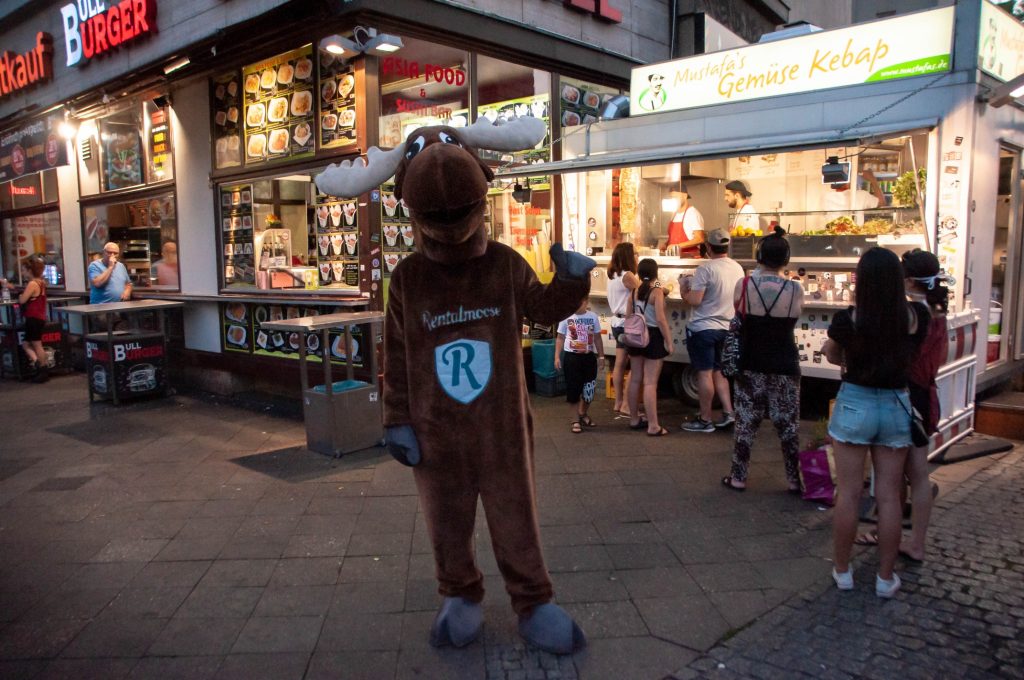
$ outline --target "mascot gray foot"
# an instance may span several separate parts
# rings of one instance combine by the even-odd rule
[[[583,632],[564,609],[552,603],[547,603],[535,607],[529,615],[522,618],[518,626],[520,635],[530,644],[540,650],[556,654],[570,654],[586,646],[586,638]]]
[[[483,619],[481,606],[459,597],[446,597],[433,623],[430,634],[430,645],[437,647],[450,645],[461,648],[475,641],[479,636],[482,626]]]

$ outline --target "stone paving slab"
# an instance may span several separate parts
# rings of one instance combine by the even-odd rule
[[[717,480],[729,471],[730,433],[684,434],[677,426],[691,412],[667,398],[658,406],[670,437],[646,438],[612,415],[610,401],[600,400],[591,411],[599,427],[573,435],[564,400],[534,398],[539,506],[543,544],[559,601],[579,619],[591,640],[584,652],[561,658],[527,649],[520,638],[493,556],[483,510],[477,516],[477,555],[487,591],[483,640],[459,651],[429,647],[426,634],[439,602],[429,541],[411,473],[377,449],[334,459],[306,451],[301,420],[191,394],[114,407],[88,404],[84,377],[68,375],[41,386],[0,382],[6,417],[0,444],[0,674],[4,678],[481,678],[511,680],[570,678],[773,677],[916,676],[907,660],[929,652],[967,677],[1009,677],[1020,660],[1020,515],[1002,511],[1022,498],[999,491],[1000,526],[989,525],[992,509],[975,498],[1018,468],[1013,457],[982,459],[935,470],[941,490],[931,561],[907,578],[904,596],[880,608],[866,589],[840,601],[828,590],[829,512],[787,494],[778,444],[766,428],[754,449],[749,491],[742,495],[721,490]],[[785,643],[823,645],[820,658],[787,650]],[[871,572],[868,560],[857,574],[864,584]],[[955,525],[956,517],[972,518],[971,530]],[[816,625],[786,626],[810,615]]]

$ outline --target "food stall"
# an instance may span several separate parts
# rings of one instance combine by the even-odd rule
[[[75,305],[58,308],[60,313],[82,317],[89,395],[90,403],[97,399],[110,399],[116,407],[122,400],[157,395],[167,395],[170,387],[167,377],[166,358],[167,354],[164,312],[169,309],[183,307],[183,302],[151,300]],[[140,315],[151,313],[157,318],[148,329],[140,324]],[[103,330],[90,327],[98,319]],[[115,328],[122,323],[130,325],[130,329]]]
[[[992,196],[992,186],[972,179],[997,173],[1004,166],[1020,169],[1020,147],[1024,145],[1024,117],[1014,105],[999,110],[979,105],[978,40],[980,10],[975,3],[949,7],[633,69],[630,119],[593,122],[564,137],[562,160],[499,173],[505,179],[543,172],[561,175],[560,239],[598,259],[592,291],[594,309],[607,320],[605,267],[615,243],[632,241],[640,256],[658,260],[661,278],[669,284],[701,263],[676,256],[667,242],[668,223],[676,207],[671,192],[685,190],[704,218],[705,229],[733,227],[735,211],[723,201],[725,183],[740,179],[748,185],[762,232],[777,223],[788,231],[793,251],[789,274],[800,278],[808,295],[797,329],[802,374],[809,377],[839,379],[839,370],[825,361],[821,352],[832,313],[852,303],[858,256],[875,244],[900,252],[915,248],[931,249],[957,281],[949,303],[950,358],[938,376],[943,418],[933,446],[942,448],[971,432],[974,396],[986,349],[977,321],[988,316],[990,279],[985,263],[996,205],[1006,201],[1019,224],[1021,202],[1019,181]],[[684,345],[688,309],[675,290],[668,297],[676,388],[682,397],[697,397]],[[730,254],[748,269],[753,267],[756,237],[734,227]],[[825,166],[844,163],[850,186],[843,197],[838,176],[825,174]],[[1020,250],[1020,226],[1012,225],[1008,259]],[[873,178],[885,194],[883,201],[864,200]],[[1016,144],[1011,163],[999,159],[999,142]],[[1015,261],[1007,262],[1006,277],[1016,276]],[[1013,350],[1020,357],[1020,338]]]

